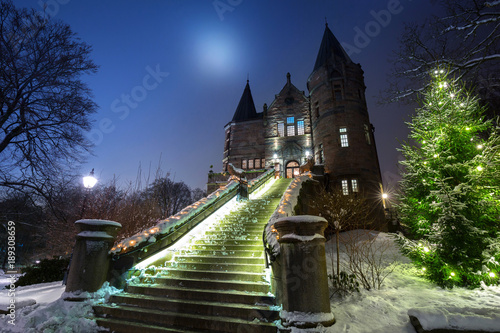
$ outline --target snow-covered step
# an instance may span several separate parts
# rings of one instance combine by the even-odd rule
[[[239,240],[223,238],[205,238],[194,241],[194,244],[205,245],[233,245],[254,246],[260,246],[262,249],[263,247],[261,243],[261,240]]]
[[[259,226],[261,227],[256,228],[253,230],[237,229],[239,230],[232,230],[228,228],[224,229],[216,230],[210,230],[205,233],[206,237],[214,236],[218,236],[218,237],[222,236],[231,238],[244,236],[249,237],[261,237],[263,232],[263,226]]]
[[[153,280],[156,286],[160,285],[165,286],[200,289],[211,290],[220,290],[256,292],[266,296],[269,290],[269,284],[265,281],[256,282],[248,281],[232,281],[200,279],[186,278],[174,278],[170,277],[166,278],[158,277]],[[141,284],[151,278],[144,277],[140,279]]]
[[[180,263],[188,262],[193,263],[227,263],[250,264],[258,264],[262,265],[265,264],[265,260],[263,256],[257,257],[249,257],[251,258],[241,256],[233,255],[229,255],[215,256],[188,255],[179,255],[175,257],[175,260]]]
[[[176,277],[203,278],[217,280],[224,280],[247,281],[252,281],[254,282],[263,281],[265,277],[262,273],[258,273],[239,271],[215,271],[211,270],[189,269],[175,268],[171,268],[162,273],[162,277]]]
[[[227,256],[250,257],[256,257],[263,258],[263,252],[261,248],[255,250],[251,250],[241,246],[236,249],[228,250],[229,249],[221,250],[220,248],[210,249],[188,249],[178,252],[183,255],[191,255],[208,256],[206,257],[215,256],[219,257],[223,256]]]
[[[133,293],[147,295],[169,297],[179,299],[194,300],[209,301],[227,303],[256,304],[263,304],[274,305],[274,297],[267,292],[258,292],[230,290],[209,290],[197,288],[178,287],[162,285],[140,284],[142,285],[129,285],[126,289],[128,293]]]
[[[158,271],[161,275],[164,271],[167,275],[170,268],[180,269],[209,271],[224,272],[252,272],[262,274],[263,269],[265,268],[263,264],[254,264],[234,263],[220,262],[216,263],[212,262],[179,262],[171,262],[163,268],[158,269]]]
[[[204,330],[192,330],[194,329],[187,330],[184,328],[176,328],[172,326],[168,327],[164,325],[160,326],[126,319],[122,318],[119,319],[111,317],[107,318],[101,317],[97,317],[96,321],[99,326],[107,328],[101,332],[108,332],[131,333],[143,332],[152,333],[194,333],[207,332]]]
[[[149,267],[127,285],[126,292],[113,296],[110,300],[111,305],[96,306],[95,310],[99,324],[119,332],[270,332],[277,332],[277,328],[273,321],[277,319],[279,313],[274,306],[275,298],[270,292],[270,286],[266,276],[262,233],[267,222],[279,203],[280,198],[290,181],[286,180],[278,180],[262,199],[250,201],[241,205],[239,211],[233,212],[214,224],[206,231],[175,252],[172,260],[166,261],[162,267]]]
[[[101,316],[111,316],[124,318],[154,325],[162,326],[167,325],[174,328],[179,327],[185,327],[189,329],[197,329],[206,330],[209,332],[226,332],[230,333],[241,332],[277,333],[277,329],[274,323],[228,317],[205,315],[198,315],[194,316],[190,313],[185,313],[174,311],[166,311],[154,309],[129,306],[119,306],[115,307],[107,305],[98,308],[97,314]]]
[[[224,303],[208,301],[177,299],[166,297],[121,293],[123,294],[111,296],[109,303],[113,304],[135,306],[143,308],[148,308],[169,311],[176,311],[184,313],[193,313],[203,315],[213,315],[243,319],[252,318],[262,316],[271,321],[278,319],[279,315],[275,307],[267,305],[250,305],[242,303]]]
[[[200,244],[196,244],[189,246],[189,249],[196,250],[220,251],[226,251],[228,254],[230,250],[231,251],[251,250],[262,253],[263,251],[263,245],[258,243],[248,244],[231,244],[231,241],[225,242],[218,242],[220,243],[215,242],[204,242]]]

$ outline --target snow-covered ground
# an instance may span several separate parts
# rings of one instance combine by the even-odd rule
[[[62,286],[62,281],[27,286],[19,287],[15,289],[16,309],[13,317],[9,315],[0,315],[0,333],[7,333],[16,332],[29,333],[92,333],[97,332],[97,325],[92,318],[92,305],[98,303],[105,302],[112,293],[119,291],[106,285],[97,292],[90,295],[88,300],[84,302],[72,302],[63,300],[65,286]],[[9,304],[10,298],[8,294],[9,289],[0,289],[0,309],[5,310]],[[6,275],[0,276],[0,286],[1,288],[10,283]]]
[[[313,332],[334,333],[338,332],[361,333],[393,333],[416,332],[409,320],[408,313],[418,316],[422,324],[428,329],[439,326],[490,331],[500,330],[500,286],[472,290],[457,288],[450,290],[444,290],[424,280],[406,258],[400,255],[387,234],[383,233],[368,234],[362,230],[343,234],[345,239],[351,239],[360,233],[376,239],[377,244],[389,244],[383,255],[383,263],[388,264],[393,263],[394,270],[385,280],[380,290],[361,290],[342,299],[332,298],[331,306],[337,322],[332,327],[312,330],[293,330],[293,332]],[[94,302],[103,302],[115,289],[105,288],[99,292],[89,301],[81,303],[63,301],[61,297],[64,290],[60,282],[55,282],[17,288],[16,292],[17,302],[31,299],[36,301],[36,305],[30,305],[16,309],[15,327],[8,323],[10,317],[2,315],[0,319],[0,332],[49,332],[53,333],[72,332],[84,333],[97,331],[95,322],[91,320],[91,307]],[[330,271],[332,263],[331,256],[335,254],[335,243],[332,241],[327,243],[327,263]],[[8,290],[3,288],[0,292],[0,304],[8,304]],[[0,283],[7,284],[7,280],[1,275]],[[341,255],[345,260],[346,254],[341,247]]]

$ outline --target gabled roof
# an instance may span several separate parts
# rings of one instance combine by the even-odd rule
[[[314,67],[313,72],[322,66],[334,55],[348,63],[352,61],[347,54],[339,42],[328,27],[328,24],[326,24],[324,33],[321,44]]]
[[[276,96],[275,94],[275,98],[268,108],[269,109],[271,109],[276,102],[279,97],[284,96],[291,96],[289,97],[297,96],[303,99],[303,100],[307,100],[307,97],[305,96],[304,91],[299,90],[295,85],[291,83],[291,76],[289,72],[286,74],[287,82],[282,89]]]
[[[258,117],[250,89],[249,82],[247,79],[247,83],[234,115],[232,121],[242,121],[254,119],[258,118]]]

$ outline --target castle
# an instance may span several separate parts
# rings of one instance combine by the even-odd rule
[[[370,122],[366,104],[364,78],[360,64],[354,64],[326,24],[324,33],[313,70],[307,81],[309,96],[292,85],[290,72],[286,76],[286,83],[270,105],[264,104],[262,112],[257,113],[248,81],[232,119],[225,127],[225,137],[223,161],[223,169],[227,172],[229,163],[239,168],[246,170],[248,174],[256,173],[260,169],[274,167],[278,176],[290,178],[299,175],[299,166],[310,157],[314,158],[316,164],[323,165],[330,188],[337,187],[346,195],[363,191],[381,199],[382,191],[382,182],[374,135],[374,128]],[[216,177],[209,177],[208,192],[217,187]]]

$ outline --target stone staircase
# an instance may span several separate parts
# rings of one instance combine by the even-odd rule
[[[172,260],[166,262],[161,266],[150,266],[129,282],[123,293],[112,296],[107,304],[94,307],[98,325],[106,328],[113,332],[232,332],[278,332],[274,321],[279,320],[279,310],[275,305],[275,298],[270,292],[270,283],[266,280],[265,263],[262,239],[264,226],[276,208],[285,190],[290,183],[291,179],[280,179],[275,182],[270,189],[259,198],[240,204],[240,208],[215,223],[199,237],[195,238],[183,248],[176,251]]]

